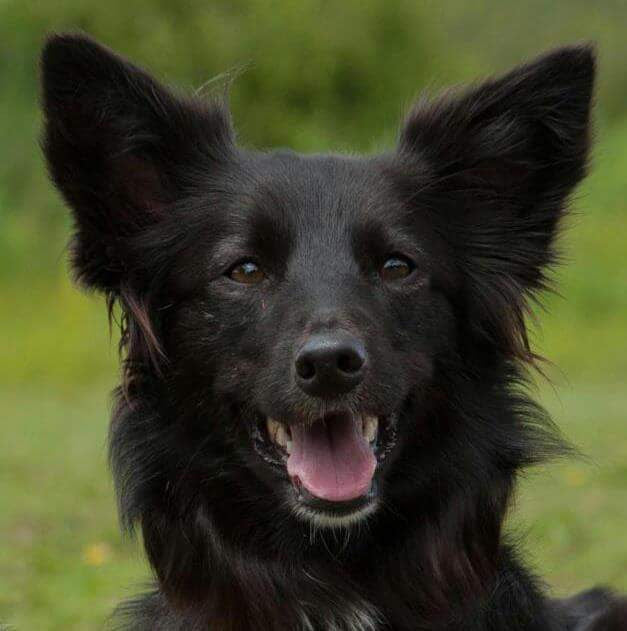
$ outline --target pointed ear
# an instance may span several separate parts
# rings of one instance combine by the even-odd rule
[[[595,70],[594,52],[588,45],[558,49],[501,77],[435,100],[419,102],[408,117],[402,130],[398,154],[405,171],[420,181],[414,196],[415,203],[436,210],[442,231],[461,259],[460,267],[468,278],[480,326],[489,337],[509,346],[511,351],[520,346],[511,337],[520,337],[525,347],[523,316],[525,295],[545,287],[544,268],[555,260],[553,241],[569,195],[585,174],[590,145],[590,112]]]
[[[73,211],[76,229],[73,245],[73,265],[78,279],[88,286],[115,293],[125,272],[125,242],[143,229],[153,225],[167,215],[171,206],[192,187],[194,174],[211,171],[212,167],[229,159],[233,145],[232,133],[228,114],[223,106],[176,96],[141,70],[90,39],[79,35],[52,36],[44,47],[41,63],[44,118],[43,148],[52,179]]]
[[[406,155],[419,154],[439,177],[447,177],[447,187],[452,183],[500,192],[568,193],[584,174],[588,152],[590,107],[595,71],[594,53],[590,46],[561,48],[515,69],[503,77],[488,81],[458,93],[449,93],[436,100],[418,102],[407,119],[401,132],[400,151]]]

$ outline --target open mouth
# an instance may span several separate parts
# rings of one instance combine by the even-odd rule
[[[285,424],[270,417],[260,424],[255,434],[255,444],[259,453],[268,461],[284,469],[292,483],[298,500],[312,509],[335,513],[350,512],[367,504],[373,499],[374,491],[373,481],[377,467],[393,447],[395,440],[395,423],[392,418],[369,415],[357,415],[346,412],[334,412],[308,424]]]

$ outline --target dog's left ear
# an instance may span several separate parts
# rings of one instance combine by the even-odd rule
[[[463,261],[460,267],[469,278],[472,293],[481,304],[473,306],[481,312],[482,328],[489,329],[491,338],[507,336],[498,320],[521,319],[525,294],[543,288],[545,283],[544,268],[555,260],[553,240],[569,194],[585,174],[590,144],[590,112],[595,70],[594,52],[590,46],[575,46],[558,49],[501,77],[435,100],[418,103],[404,124],[397,155],[414,182],[412,195],[413,203],[437,212],[443,232]]]

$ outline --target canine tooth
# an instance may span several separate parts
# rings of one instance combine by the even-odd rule
[[[292,440],[288,439],[286,443],[286,450],[288,454],[290,454],[292,449]]]
[[[286,448],[288,443],[288,434],[285,427],[279,422],[273,419],[269,418],[267,420],[267,430],[271,440],[281,447]]]
[[[269,437],[270,436],[273,440],[279,426],[279,423],[273,419],[268,417],[266,422],[266,426]]]
[[[368,416],[363,419],[362,424],[362,429],[364,437],[367,441],[371,443],[375,440],[377,436],[378,426],[378,419],[372,416]]]

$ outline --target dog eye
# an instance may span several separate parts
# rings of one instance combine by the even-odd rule
[[[265,275],[259,266],[255,262],[248,260],[236,264],[228,273],[228,276],[233,280],[239,283],[248,284],[250,285],[257,284],[264,280]]]
[[[385,261],[380,271],[381,278],[386,281],[394,281],[403,279],[409,276],[415,268],[414,263],[409,259],[400,255],[392,256]]]

